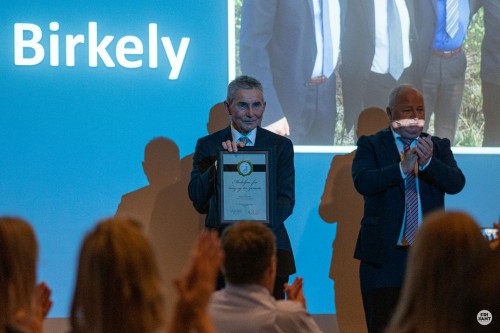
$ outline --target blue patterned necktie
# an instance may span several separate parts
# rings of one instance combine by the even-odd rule
[[[405,188],[406,216],[404,232],[404,239],[410,246],[414,240],[418,230],[418,221],[419,217],[418,208],[418,197],[416,185],[416,176],[414,170],[406,177],[405,182]],[[410,148],[413,139],[406,139],[401,137],[404,147],[404,151],[407,152]]]
[[[249,139],[247,136],[241,136],[239,140],[239,142],[243,142],[245,145],[246,146],[250,140]]]

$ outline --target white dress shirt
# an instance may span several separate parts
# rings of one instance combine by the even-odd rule
[[[298,333],[321,332],[315,321],[300,302],[287,300],[277,300],[271,295],[267,289],[259,285],[249,285],[239,286],[228,284],[225,288],[216,292],[212,295],[209,307],[209,312],[212,319],[218,332],[225,333],[291,333],[296,332]]]
[[[371,69],[372,72],[383,74],[387,74],[389,70],[389,40],[387,20],[387,0],[374,0],[375,16],[375,53]],[[412,62],[412,58],[409,41],[410,25],[410,19],[408,9],[405,0],[395,0],[400,18],[403,43],[403,60],[404,68],[408,68]]]

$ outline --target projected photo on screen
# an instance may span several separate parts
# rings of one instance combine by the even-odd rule
[[[295,145],[354,145],[357,117],[362,110],[369,107],[387,108],[387,95],[395,85],[405,83],[413,84],[423,92],[426,108],[426,121],[424,130],[430,134],[450,139],[453,147],[500,147],[500,113],[494,110],[500,101],[500,6],[498,1],[485,1],[477,7],[468,6],[468,1],[461,1],[456,30],[451,35],[446,32],[445,9],[441,3],[435,8],[436,1],[413,1],[397,0],[393,9],[385,0],[276,1],[260,0],[235,0],[236,75],[241,73],[254,76],[263,82],[267,106],[263,125],[277,133],[289,135]]]

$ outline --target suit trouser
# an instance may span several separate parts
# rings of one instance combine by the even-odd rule
[[[500,103],[500,85],[485,81],[482,81],[483,107],[484,121],[485,119],[484,130],[484,134],[483,147],[491,146],[498,147],[500,146],[500,109],[497,107]]]
[[[368,331],[370,333],[383,333],[388,325],[396,309],[399,298],[401,289],[399,288],[380,288],[372,291],[362,293],[363,303]]]
[[[303,110],[299,113],[288,117],[290,128],[290,138],[295,145],[334,145],[335,130],[337,118],[336,95],[336,81],[335,74],[331,74],[333,75],[323,83],[314,85],[311,84],[307,86],[307,92],[305,105]]]
[[[450,57],[430,56],[429,63],[422,80],[423,94],[426,110],[426,121],[425,132],[428,129],[431,116],[434,112],[434,135],[443,138],[448,138],[453,146],[454,143],[457,124],[461,106],[465,82],[465,73],[467,62],[464,52],[460,52]]]

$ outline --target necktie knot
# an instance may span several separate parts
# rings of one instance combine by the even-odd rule
[[[402,141],[404,149],[404,151],[408,151],[406,150],[410,149],[411,143],[412,143],[414,139],[411,139],[400,137],[401,142]]]
[[[243,142],[246,146],[250,140],[249,139],[247,136],[241,136],[239,140],[239,142]]]

